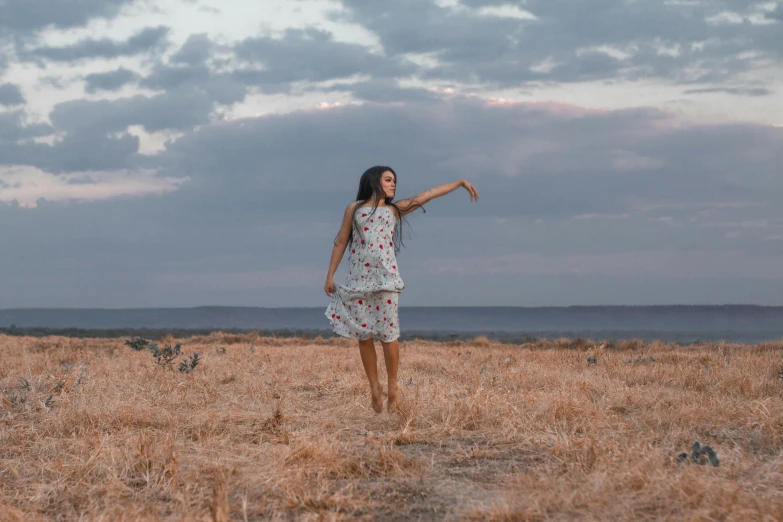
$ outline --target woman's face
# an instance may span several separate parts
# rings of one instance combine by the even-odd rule
[[[390,171],[385,171],[381,177],[381,187],[384,193],[384,197],[393,199],[395,194],[396,186],[396,182],[395,175]]]

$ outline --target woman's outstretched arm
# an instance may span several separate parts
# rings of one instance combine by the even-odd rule
[[[402,200],[396,203],[402,215],[408,214],[427,203],[431,200],[449,193],[461,187],[465,188],[469,193],[471,201],[477,201],[479,197],[478,193],[471,183],[465,180],[459,180],[433,187],[411,198]]]
[[[334,290],[333,277],[343,257],[350,238],[353,221],[353,217],[357,204],[356,202],[352,202],[348,206],[345,211],[340,230],[335,240],[328,271],[326,281],[324,288],[326,293],[331,296]]]

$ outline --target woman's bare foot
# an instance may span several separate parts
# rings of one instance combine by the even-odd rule
[[[398,388],[396,384],[389,386],[388,394],[387,409],[390,412],[396,410],[398,406]]]
[[[381,394],[381,390],[379,386],[378,388],[371,389],[372,405],[373,410],[378,414],[382,413],[383,409],[383,402]]]

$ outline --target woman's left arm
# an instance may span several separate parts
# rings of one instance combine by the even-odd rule
[[[459,180],[433,187],[411,198],[397,202],[397,206],[403,215],[407,214],[429,202],[431,200],[449,193],[461,187],[465,188],[468,191],[471,201],[477,201],[479,197],[478,193],[473,185],[465,180]]]

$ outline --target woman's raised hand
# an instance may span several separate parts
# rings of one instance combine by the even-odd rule
[[[472,184],[465,180],[461,180],[462,187],[464,187],[469,193],[471,202],[472,201],[477,201],[479,198],[478,192]]]

